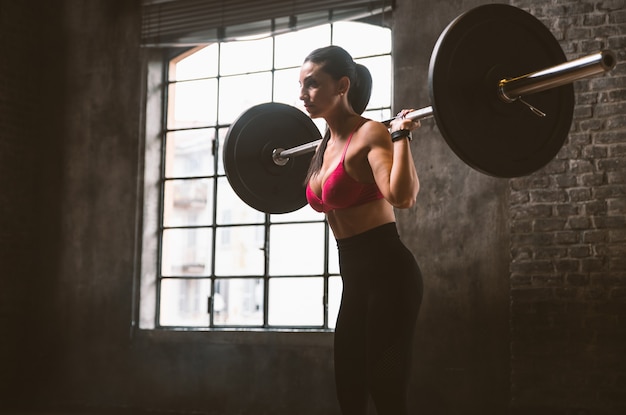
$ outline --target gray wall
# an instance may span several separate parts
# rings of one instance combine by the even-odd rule
[[[131,326],[136,295],[141,213],[143,53],[139,46],[140,2],[123,0],[62,0],[33,3],[0,0],[0,177],[1,191],[0,240],[0,320],[4,331],[0,345],[0,411],[57,410],[116,413],[157,412],[223,414],[338,414],[332,375],[332,335],[308,333],[228,333],[139,331]],[[425,297],[417,329],[411,405],[417,414],[505,414],[512,408],[520,413],[581,414],[620,413],[625,404],[623,395],[603,396],[604,407],[582,398],[572,406],[572,395],[561,394],[550,400],[523,382],[538,378],[552,380],[548,385],[563,389],[569,386],[542,368],[544,361],[557,359],[562,370],[576,353],[561,356],[552,342],[546,342],[542,359],[533,359],[532,353],[513,363],[522,376],[511,378],[511,334],[526,333],[541,345],[546,332],[533,330],[553,301],[543,302],[529,321],[510,315],[511,281],[511,181],[481,175],[463,164],[445,145],[432,120],[425,120],[412,145],[422,185],[418,206],[398,214],[401,234],[420,262],[425,278]],[[428,106],[427,73],[432,46],[445,26],[461,12],[485,2],[397,0],[394,26],[395,108]],[[625,373],[622,354],[611,354],[613,360],[604,360],[606,347],[623,345],[623,301],[613,303],[613,331],[594,332],[611,341],[572,345],[572,350],[585,349],[598,370],[575,373],[577,380],[589,372],[595,381],[605,374],[616,386]],[[614,293],[624,292],[624,264],[615,262],[610,273]],[[624,124],[614,120],[602,127],[614,141],[624,141]],[[556,6],[547,10],[534,8],[561,23],[568,10]],[[616,243],[600,246],[616,255],[621,224],[616,220],[611,231]],[[624,103],[624,82],[604,100]],[[594,304],[576,309],[581,319],[594,316]],[[611,207],[616,212],[625,194],[615,190]],[[615,147],[617,164],[623,166],[625,154]],[[598,389],[576,390],[576,394],[599,395]],[[613,1],[611,8],[624,9],[623,2]]]
[[[414,402],[420,413],[437,414],[472,414],[505,413],[509,403],[509,314],[508,181],[481,174],[464,164],[449,148],[439,133],[433,119],[422,121],[422,128],[416,133],[412,148],[421,184],[417,207],[399,214],[400,232],[418,259],[424,275],[425,293],[416,336]],[[443,2],[398,0],[394,21],[394,102],[396,108],[421,107],[430,104],[428,84],[428,65],[436,40],[448,24],[462,12],[489,2],[473,1],[455,1]]]

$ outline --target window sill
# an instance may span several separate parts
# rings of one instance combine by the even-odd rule
[[[333,347],[334,330],[306,329],[245,329],[200,329],[196,330],[150,329],[136,329],[133,334],[133,341],[141,343],[194,343],[217,344],[248,344],[263,345],[306,346]]]

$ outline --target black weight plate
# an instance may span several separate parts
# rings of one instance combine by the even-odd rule
[[[230,184],[238,196],[248,205],[262,212],[278,214],[297,210],[306,204],[304,181],[312,157],[312,153],[291,157],[285,166],[276,165],[271,156],[276,148],[289,149],[321,138],[319,130],[310,118],[295,107],[278,103],[266,103],[252,107],[239,116],[230,127],[223,146],[223,158],[225,171]]]
[[[574,105],[573,88],[571,84],[523,97],[523,99],[548,115],[542,118],[534,114],[520,101],[506,103],[498,98],[497,87],[500,80],[520,76],[563,63],[566,58],[558,42],[547,28],[537,19],[523,10],[503,4],[492,4],[477,7],[459,16],[443,31],[436,44],[430,61],[429,80],[431,103],[438,127],[449,146],[468,165],[488,175],[507,178],[527,175],[545,166],[559,151],[568,135],[572,120]]]

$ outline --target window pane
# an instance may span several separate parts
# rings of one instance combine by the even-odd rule
[[[169,85],[168,129],[200,127],[212,125],[216,123],[217,107],[217,79],[210,79],[208,80],[190,81],[173,83]]]
[[[263,310],[264,306],[263,279],[217,279],[215,283],[215,293],[213,301],[214,321],[214,325],[238,325],[261,326],[263,323]]]
[[[223,146],[226,136],[228,132],[228,128],[220,128],[218,131],[218,151],[217,155],[218,159],[218,164],[217,171],[218,175],[222,175],[226,173],[225,172],[223,164]]]
[[[213,175],[214,171],[214,159],[212,154],[212,150],[214,134],[214,129],[201,129],[199,130],[188,130],[172,132],[168,133],[166,139],[166,149],[165,172],[166,177],[180,177],[203,176]]]
[[[373,82],[371,97],[368,106],[371,107],[389,107],[391,104],[391,81],[392,77],[391,70],[391,59],[389,55],[372,58],[359,60],[357,61],[368,68],[372,74]]]
[[[226,177],[220,177],[218,181],[217,208],[217,223],[225,225],[231,224],[264,223],[264,213],[252,208],[245,203],[235,194]]]
[[[274,102],[279,102],[298,107],[303,110],[302,102],[299,98],[299,68],[291,69],[276,71],[274,75]]]
[[[212,230],[209,228],[200,228],[198,229],[165,229],[163,232],[162,255],[162,268],[161,272],[163,276],[203,276],[210,275],[211,271],[211,262]]]
[[[323,137],[327,129],[327,126],[325,120],[322,118],[317,118],[312,120],[317,127]],[[302,108],[304,108],[303,105]]]
[[[231,123],[245,111],[254,105],[271,101],[272,83],[271,72],[266,72],[255,74],[222,78],[220,85],[219,112],[219,123],[224,124]]]
[[[164,202],[163,223],[165,227],[182,226],[190,226],[209,225],[212,223],[213,191],[213,180],[209,179],[187,179],[183,180],[170,180],[165,182],[164,191]]]
[[[329,260],[328,268],[329,266],[329,274],[333,274],[338,275],[339,273],[339,266],[338,251],[335,237],[330,231],[329,234],[329,239],[328,243],[329,249],[328,255],[329,257],[328,262]]]
[[[307,29],[276,36],[276,47],[275,68],[298,67],[298,71],[306,56],[311,52],[316,49],[330,44],[330,25],[324,25]]]
[[[169,70],[169,77],[170,81],[179,80],[177,81],[213,77],[218,75],[217,67],[218,57],[218,44],[216,43],[211,45],[195,49],[186,53],[177,61],[173,60]]]
[[[268,321],[270,325],[318,326],[323,325],[323,278],[301,278],[278,278],[270,279],[269,294],[269,310]]]
[[[337,318],[340,306],[343,286],[342,285],[342,281],[340,277],[329,277],[328,300],[328,322],[329,328],[335,328]]]
[[[282,214],[272,214],[270,219],[272,223],[277,223],[305,221],[324,221],[324,214],[314,211],[308,204],[298,210],[293,212]]]
[[[363,116],[370,119],[378,121],[382,121],[390,119],[393,117],[389,108],[381,108],[383,109],[375,110],[370,110],[363,112]]]
[[[208,326],[209,322],[208,305],[208,299],[211,294],[211,281],[208,279],[165,279],[161,281],[160,306],[160,324],[164,326]]]
[[[273,45],[273,39],[270,37],[262,39],[221,43],[220,75],[224,76],[228,75],[249,73],[253,72],[270,70],[272,69]]]
[[[219,276],[258,275],[264,275],[264,226],[237,226],[233,227],[217,228],[216,241],[215,274]]]
[[[311,224],[297,224],[273,225],[270,231],[270,275],[303,275],[322,274],[324,261],[324,223],[313,223]]]
[[[379,54],[391,53],[391,31],[386,28],[378,26],[355,22],[338,22],[333,25],[333,44],[340,45],[350,52],[354,58]]]

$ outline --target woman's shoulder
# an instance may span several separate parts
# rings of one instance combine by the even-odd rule
[[[360,129],[361,136],[364,144],[370,146],[374,146],[384,144],[391,141],[389,139],[389,134],[388,130],[386,126],[380,122],[369,119],[366,119]]]

